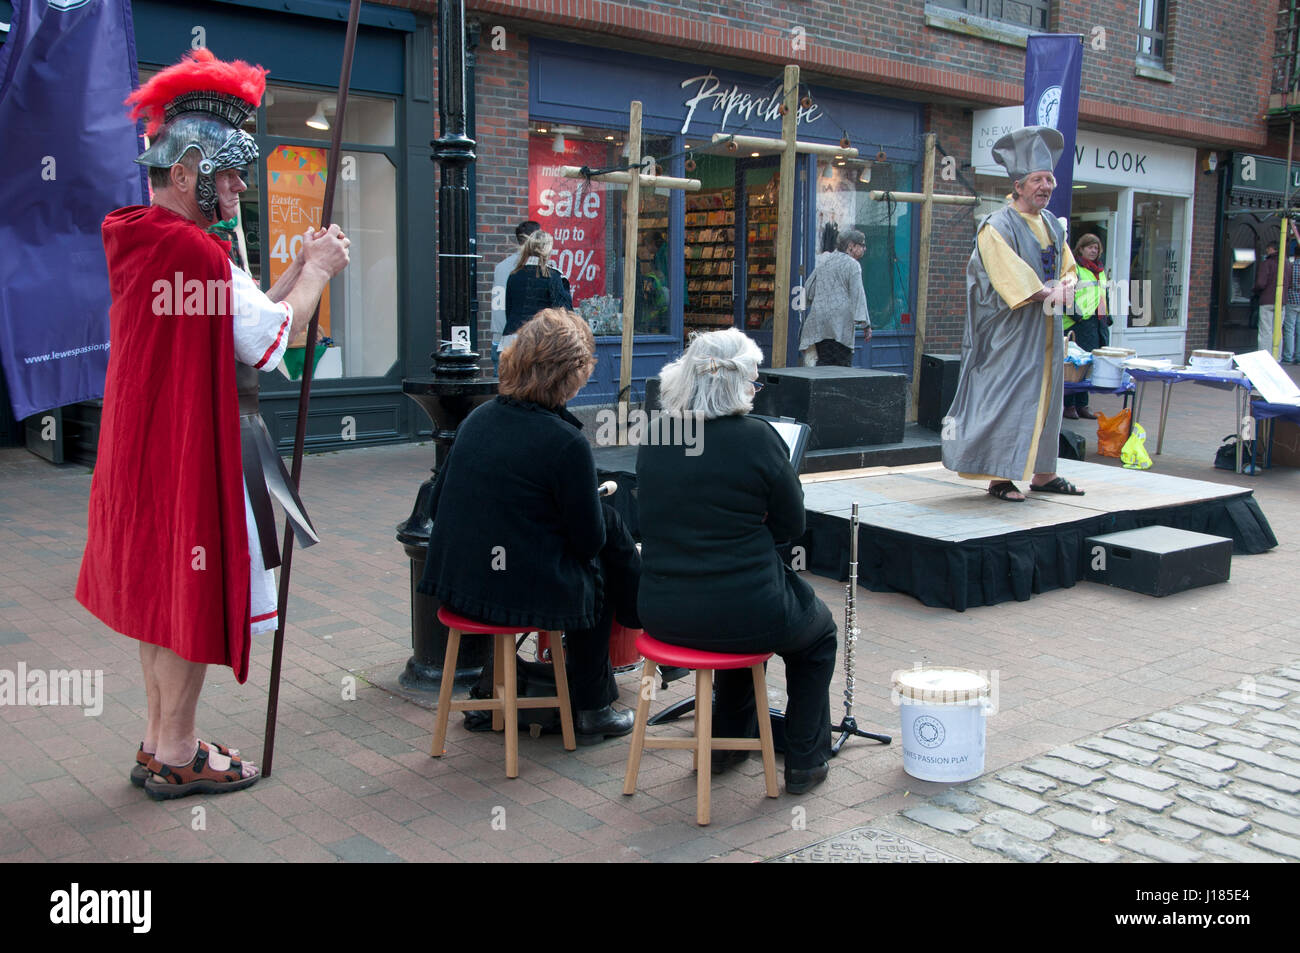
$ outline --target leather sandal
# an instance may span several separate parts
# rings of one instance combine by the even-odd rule
[[[1023,494],[1012,481],[1000,481],[990,486],[987,491],[990,495],[1007,502],[1024,502],[1025,498]],[[1019,494],[1018,498],[1009,495],[1012,493]]]
[[[201,740],[194,758],[188,765],[180,766],[163,764],[155,756],[149,763],[150,776],[145,782],[146,793],[155,800],[173,799],[200,793],[222,793],[240,790],[251,786],[261,779],[260,773],[246,778],[242,776],[242,762],[232,757],[229,769],[219,772],[207,763],[212,749]]]
[[[1040,485],[1031,484],[1030,489],[1034,491],[1066,495],[1085,495],[1083,491],[1073,484],[1059,476],[1044,484]]]
[[[143,788],[150,774],[148,766],[154,755],[144,752],[142,741],[136,755],[136,762],[129,774],[130,781],[134,786]],[[237,757],[237,749],[231,749],[219,743],[212,743],[211,747],[221,754],[228,757]]]
[[[139,749],[135,754],[135,763],[130,775],[131,783],[137,788],[144,788],[144,782],[149,779],[149,762],[153,761],[153,755],[144,750],[144,742],[142,741]],[[239,758],[239,750],[234,748],[228,748],[224,745],[219,745],[214,740],[211,746],[220,754],[224,754],[228,758]]]
[[[1093,420],[1097,419],[1097,415],[1085,406],[1076,408],[1078,418],[1083,419]]]

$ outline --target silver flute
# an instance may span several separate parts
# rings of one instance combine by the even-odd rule
[[[856,618],[856,594],[858,570],[858,530],[859,520],[858,503],[854,502],[852,506],[850,525],[849,578],[846,587],[844,635],[845,645],[844,659],[845,665],[845,679],[844,704],[847,717],[851,718],[854,694],[855,672],[854,647],[860,633]]]

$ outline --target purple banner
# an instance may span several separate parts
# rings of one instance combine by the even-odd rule
[[[1069,221],[1071,202],[1083,49],[1082,36],[1075,34],[1040,34],[1028,36],[1026,49],[1024,122],[1026,126],[1036,125],[1053,127],[1063,135],[1065,142],[1064,150],[1054,172],[1057,184],[1048,208],[1057,217]]]
[[[0,354],[15,416],[19,419],[60,406],[102,396],[108,359],[110,294],[99,225],[110,210],[147,201],[146,171],[132,160],[143,151],[136,124],[128,120],[123,101],[138,82],[133,28],[129,0],[13,0],[14,14],[7,40],[0,48],[0,127],[4,138],[0,167]]]

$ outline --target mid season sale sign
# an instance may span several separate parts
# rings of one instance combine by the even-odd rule
[[[562,153],[554,151],[552,137],[533,136],[530,140],[529,167],[529,216],[555,237],[551,261],[570,281],[574,303],[605,292],[605,216],[606,186],[601,183],[563,177],[559,169],[566,165],[599,169],[608,164],[608,146],[604,143],[568,139]]]

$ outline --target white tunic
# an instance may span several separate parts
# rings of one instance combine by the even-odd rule
[[[231,295],[235,358],[239,361],[265,371],[275,370],[282,359],[288,345],[293,314],[291,306],[286,301],[272,302],[243,268],[231,263]],[[250,630],[253,635],[277,629],[277,593],[274,571],[265,568],[246,485],[244,495],[251,565],[250,578]]]

